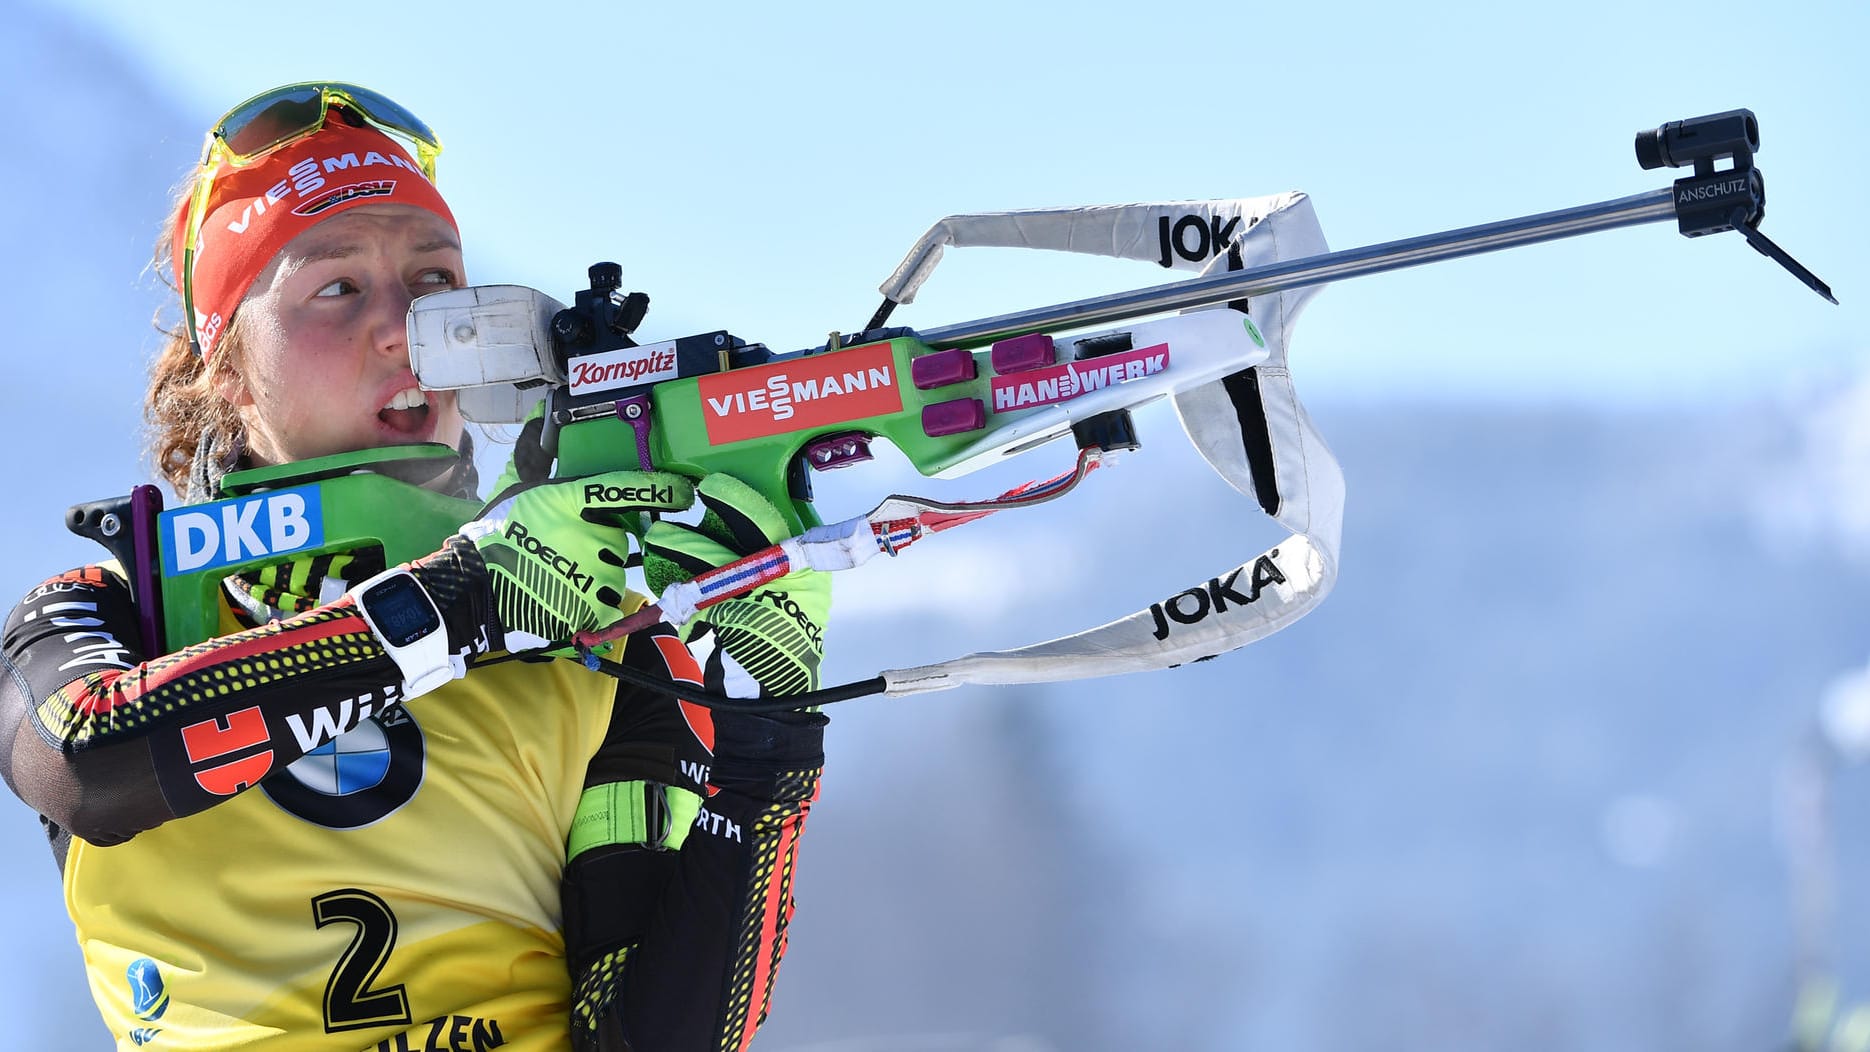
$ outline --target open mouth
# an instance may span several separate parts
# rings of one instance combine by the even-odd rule
[[[409,388],[396,393],[377,415],[378,420],[398,433],[414,435],[424,431],[429,420],[430,408],[423,392],[415,388]]]

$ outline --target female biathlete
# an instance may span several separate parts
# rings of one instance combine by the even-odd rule
[[[131,588],[118,564],[91,565],[53,576],[27,594],[6,620],[0,666],[0,765],[9,786],[44,818],[96,1002],[122,1049],[743,1049],[765,1015],[790,916],[794,852],[822,767],[822,715],[713,712],[558,659],[498,660],[612,622],[646,601],[626,586],[622,555],[651,512],[704,503],[700,526],[655,522],[641,538],[652,583],[722,564],[785,535],[776,510],[735,479],[616,471],[593,479],[514,486],[422,559],[387,567],[380,548],[320,554],[227,575],[219,636],[167,653],[144,653]],[[434,180],[437,138],[394,101],[350,84],[283,86],[239,105],[215,125],[157,256],[172,265],[184,313],[155,364],[148,399],[157,469],[188,503],[217,499],[230,471],[307,462],[384,447],[437,442],[459,452],[423,486],[468,499],[477,485],[454,395],[420,389],[410,367],[404,322],[412,297],[464,283],[460,235]],[[745,696],[792,694],[815,687],[830,588],[821,575],[797,575],[775,584],[806,618],[762,618],[759,593],[711,611],[699,662],[670,625],[631,637],[612,658],[636,669]]]

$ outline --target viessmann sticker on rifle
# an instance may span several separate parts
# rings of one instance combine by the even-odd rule
[[[1169,368],[1169,345],[1162,344],[1069,363],[1060,366],[1021,372],[1007,377],[995,377],[991,383],[994,411],[1001,412],[1069,401],[1102,388],[1157,374]]]
[[[759,367],[706,375],[697,379],[704,421],[711,445],[782,434],[899,411],[903,406],[891,345],[883,343],[819,356],[810,356]]]
[[[670,380],[679,376],[678,358],[674,340],[653,345],[616,350],[577,358],[567,362],[571,391],[574,396]]]

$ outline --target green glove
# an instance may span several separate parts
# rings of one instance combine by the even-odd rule
[[[520,483],[535,484],[544,481],[549,477],[554,459],[553,453],[542,446],[545,403],[542,399],[528,414],[515,440],[513,453],[491,490],[496,499]]]
[[[698,616],[698,624],[713,627],[718,645],[706,668],[710,687],[738,697],[780,697],[816,689],[823,655],[822,633],[830,609],[830,578],[823,572],[799,570],[747,595],[711,606]],[[759,493],[731,475],[713,474],[702,480],[696,491],[707,511],[697,527],[661,521],[650,526],[643,539],[644,575],[652,592],[731,562],[785,539],[792,533],[776,509]]]
[[[476,544],[486,564],[491,588],[494,640],[504,636],[507,651],[534,650],[613,623],[636,606],[625,575],[629,533],[641,534],[647,525],[647,511],[681,511],[693,505],[693,484],[684,476],[659,472],[615,471],[581,478],[543,483],[503,497],[462,528],[461,534]]]

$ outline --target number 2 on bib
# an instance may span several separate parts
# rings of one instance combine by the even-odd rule
[[[373,990],[370,985],[378,979],[394,947],[398,923],[388,904],[372,893],[351,887],[326,893],[311,900],[314,919],[319,929],[338,921],[357,925],[357,933],[339,959],[327,983],[323,1006],[325,1031],[336,1032],[388,1025],[407,1025],[413,1021],[403,984]]]

